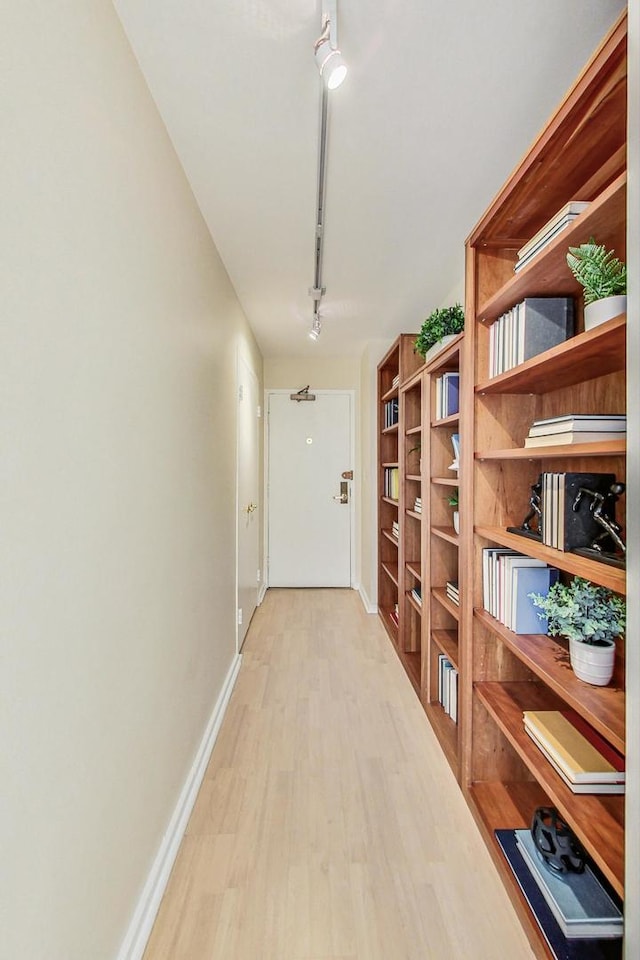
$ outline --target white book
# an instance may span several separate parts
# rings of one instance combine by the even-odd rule
[[[548,221],[544,225],[518,252],[518,259],[522,258],[536,246],[540,241],[544,239],[565,220],[569,217],[574,218],[588,208],[590,202],[574,201],[569,201]]]
[[[557,446],[606,441],[626,440],[626,430],[618,431],[580,431],[560,433],[553,433],[546,435],[541,434],[525,438],[524,447],[529,448],[551,446]]]
[[[613,431],[626,431],[626,415],[605,414],[601,415],[593,414],[569,414],[564,416],[534,421],[529,429],[529,436],[554,433],[585,431],[598,431],[602,430]]]

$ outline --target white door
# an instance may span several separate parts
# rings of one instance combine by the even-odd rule
[[[238,517],[237,540],[237,567],[238,651],[242,647],[250,621],[257,604],[261,577],[259,555],[259,414],[258,384],[254,373],[243,357],[238,357],[237,473],[237,499]]]
[[[301,401],[292,400],[289,393],[270,393],[268,400],[268,586],[295,587],[329,586],[348,588],[351,584],[351,518],[352,512],[351,481],[342,479],[342,474],[352,469],[351,423],[352,413],[352,396],[347,393],[314,391],[315,400]]]

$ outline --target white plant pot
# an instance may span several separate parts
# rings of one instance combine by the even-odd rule
[[[454,340],[457,334],[449,335],[443,337],[432,346],[425,354],[425,363],[427,363],[443,350],[446,346]]]
[[[606,646],[597,646],[570,639],[570,659],[572,668],[577,678],[592,685],[604,686],[609,683],[613,675],[615,655],[615,641],[608,641]]]
[[[456,533],[457,534],[459,534],[459,511],[454,511],[453,514],[453,526]]]
[[[626,313],[627,305],[627,299],[626,295],[616,295],[595,301],[585,306],[584,311],[584,320],[585,330],[589,330],[619,315]]]

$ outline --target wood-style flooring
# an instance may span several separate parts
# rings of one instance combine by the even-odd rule
[[[533,955],[457,785],[421,707],[377,617],[365,614],[359,596],[351,590],[270,590],[254,616],[243,651],[241,671],[143,960],[508,960],[532,960]]]

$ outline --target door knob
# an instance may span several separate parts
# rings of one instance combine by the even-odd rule
[[[334,500],[342,504],[347,504],[349,499],[348,488],[348,483],[345,481],[341,481],[340,486],[340,494],[333,496]]]

